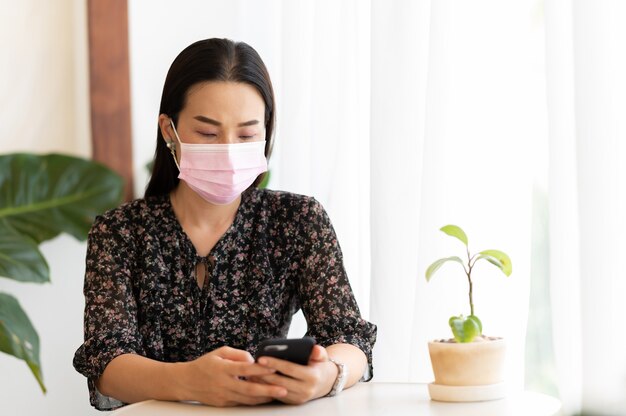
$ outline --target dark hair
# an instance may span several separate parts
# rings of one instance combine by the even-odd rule
[[[177,123],[179,114],[185,104],[188,91],[198,83],[213,81],[225,81],[246,83],[256,88],[265,102],[265,125],[266,137],[265,156],[269,159],[272,150],[275,119],[274,93],[268,71],[258,53],[250,46],[243,42],[233,42],[232,40],[212,38],[195,42],[183,50],[173,62],[169,70],[164,84],[159,113],[168,115]],[[145,197],[169,194],[178,184],[178,170],[162,135],[161,129],[157,127],[157,142],[153,167],[151,177],[145,192]],[[265,174],[261,174],[252,185],[256,187],[262,180]]]

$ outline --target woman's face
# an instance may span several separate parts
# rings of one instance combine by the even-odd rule
[[[265,108],[264,101],[256,89],[248,84],[231,82],[216,81],[197,84],[188,91],[184,107],[180,113],[176,127],[180,139],[183,143],[194,144],[231,144],[265,140],[265,126],[264,122]],[[166,141],[172,140],[176,143],[176,137],[170,123],[168,115],[160,114],[159,121],[161,131]]]

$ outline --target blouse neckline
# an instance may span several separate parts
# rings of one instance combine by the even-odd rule
[[[248,189],[241,194],[241,200],[236,212],[234,220],[224,233],[218,240],[206,256],[201,256],[197,251],[195,246],[181,224],[174,210],[170,194],[164,194],[164,201],[166,205],[166,210],[175,227],[176,232],[182,236],[182,242],[188,252],[191,253],[196,261],[204,261],[212,259],[219,259],[220,248],[238,228],[243,219],[244,206],[247,202],[250,189]]]

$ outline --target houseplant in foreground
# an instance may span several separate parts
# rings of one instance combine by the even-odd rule
[[[433,262],[426,270],[426,280],[429,281],[440,267],[447,262],[458,262],[466,275],[469,287],[469,315],[451,316],[448,322],[454,338],[446,340],[437,340],[429,342],[429,351],[435,379],[428,387],[432,399],[444,401],[476,401],[496,399],[504,396],[503,367],[505,344],[503,338],[483,336],[482,331],[482,322],[474,313],[472,272],[478,261],[485,260],[499,268],[508,277],[512,272],[512,264],[508,255],[498,250],[484,250],[474,254],[470,253],[467,235],[459,226],[447,225],[439,229],[448,235],[456,238],[465,245],[466,259],[456,256],[446,257]]]
[[[67,233],[80,240],[85,240],[94,217],[121,202],[123,183],[121,177],[103,165],[89,160],[58,154],[41,155],[18,153],[0,155],[0,277],[27,283],[46,283],[50,281],[49,267],[39,248],[40,244],[55,237],[61,233]],[[6,353],[24,361],[35,377],[42,391],[46,391],[41,367],[39,337],[28,316],[14,296],[0,291],[0,352]],[[52,299],[44,308],[54,308],[62,299]]]

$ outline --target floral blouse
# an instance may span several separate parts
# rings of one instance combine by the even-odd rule
[[[307,322],[307,334],[323,346],[344,343],[355,345],[367,355],[369,368],[363,380],[368,381],[372,375],[372,348],[376,338],[376,326],[362,319],[344,268],[341,250],[331,223],[324,209],[314,198],[283,192],[251,188],[244,192],[233,223],[206,257],[199,256],[175,215],[168,195],[135,200],[97,217],[89,234],[84,289],[85,301],[84,342],[75,353],[74,368],[87,378],[91,405],[101,410],[111,410],[124,404],[101,394],[95,387],[95,383],[111,360],[122,354],[131,353],[166,362],[190,361],[223,345],[249,351],[254,356],[259,343],[265,338],[286,337],[293,314],[301,308]],[[197,263],[203,263],[207,273],[201,289],[196,278]]]

